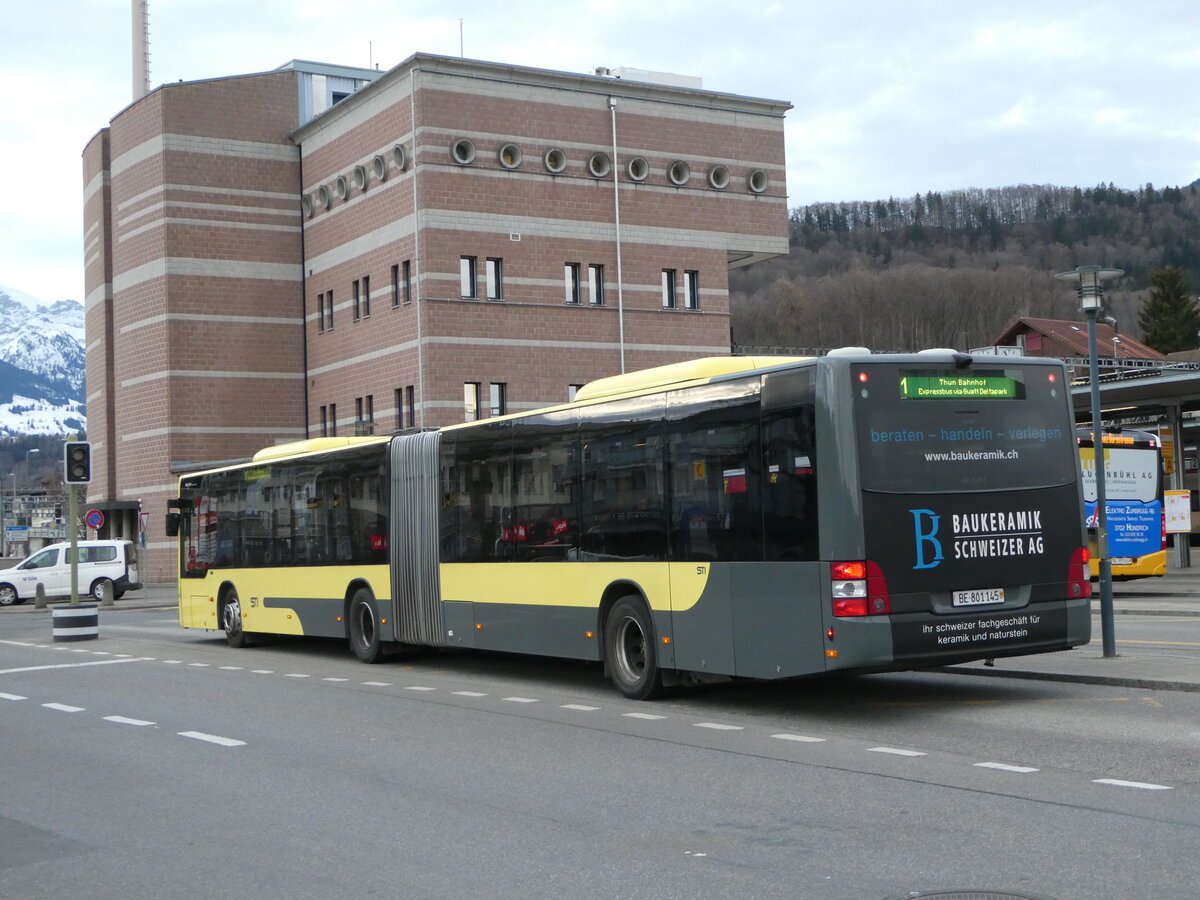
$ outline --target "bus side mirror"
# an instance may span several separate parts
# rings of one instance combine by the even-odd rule
[[[177,537],[179,532],[180,514],[176,512],[167,512],[165,519],[165,530],[166,536],[173,537]]]

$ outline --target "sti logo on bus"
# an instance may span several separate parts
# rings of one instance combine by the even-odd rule
[[[940,516],[928,509],[909,509],[914,521],[915,555],[917,562],[913,569],[929,569],[938,566],[944,559],[942,545],[937,536],[939,529]]]

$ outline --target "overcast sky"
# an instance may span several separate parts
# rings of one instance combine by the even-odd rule
[[[870,200],[930,191],[1018,184],[1180,186],[1200,178],[1200,6],[1193,0],[863,0],[508,0],[365,0],[150,0],[151,84],[270,70],[294,58],[388,69],[415,52],[460,54],[477,59],[576,72],[623,66],[702,77],[706,89],[791,102],[786,126],[789,208],[817,201]],[[0,73],[4,86],[0,126],[0,168],[5,186],[0,213],[0,283],[46,300],[83,299],[81,150],[131,100],[130,0],[64,0],[35,3],[5,0],[0,16]]]

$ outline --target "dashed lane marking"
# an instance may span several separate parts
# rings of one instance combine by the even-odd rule
[[[195,731],[177,732],[179,736],[186,737],[226,747],[233,747],[244,746],[247,742],[226,737]]]
[[[58,711],[73,713],[85,711],[85,708],[73,706],[65,704],[55,703],[44,703],[41,705],[45,708]]]
[[[816,737],[796,734],[784,733],[771,735],[771,738],[789,741],[805,743],[813,743],[826,742],[825,738]]]
[[[646,713],[632,712],[622,714],[623,717],[645,720],[661,720],[667,717],[663,715]]]
[[[974,766],[1021,774],[1034,773],[1040,771],[1037,768],[996,762],[981,762],[973,764]]]
[[[581,711],[597,711],[601,707],[579,704],[565,704],[560,706],[560,708]]]
[[[694,723],[694,727],[725,731],[738,731],[745,730],[743,726],[711,722]]]
[[[87,662],[53,664],[13,668],[0,670],[0,675],[26,672],[99,666],[130,662],[151,661],[146,659],[126,657],[127,658],[91,661]]]
[[[476,698],[489,696],[488,694],[483,692],[469,691],[457,691],[453,692],[455,695]]]
[[[539,702],[537,698],[531,698],[515,696],[512,696],[503,698],[504,701],[517,703],[528,704]]]
[[[27,697],[15,694],[5,693],[0,692],[0,700],[18,701],[28,699]]]
[[[1156,784],[1106,778],[1104,779],[1094,779],[1093,783],[1146,790],[1172,790],[1170,786]]]
[[[928,755],[924,752],[892,747],[879,746],[877,747],[868,748],[868,752],[875,752],[895,755],[907,757],[918,757]]]
[[[151,726],[156,724],[155,722],[116,715],[103,717],[104,720],[112,723],[136,726]]]

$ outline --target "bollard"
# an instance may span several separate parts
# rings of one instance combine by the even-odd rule
[[[80,641],[98,638],[98,613],[95,603],[73,604],[55,607],[52,612],[52,636],[54,642]]]
[[[35,603],[34,605],[36,609],[47,609],[47,604],[44,585],[40,582],[38,582],[35,589]]]
[[[113,596],[114,594],[114,586],[112,580],[104,580],[101,585],[101,594],[100,607],[114,607],[114,602]]]

